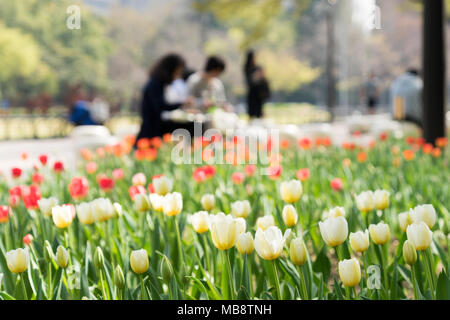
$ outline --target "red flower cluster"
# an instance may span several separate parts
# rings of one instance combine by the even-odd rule
[[[201,182],[213,177],[214,176],[216,172],[216,168],[213,166],[201,166],[203,167],[196,168],[193,173],[193,179],[197,182]]]
[[[145,194],[146,192],[146,188],[141,185],[133,185],[129,188],[129,192],[128,190],[131,200],[135,201],[134,200],[135,196],[138,194]]]

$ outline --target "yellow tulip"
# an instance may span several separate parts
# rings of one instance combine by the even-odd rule
[[[346,216],[345,209],[342,207],[337,207],[330,209],[328,212],[328,217],[331,218],[335,218],[340,216],[344,217]]]
[[[165,195],[162,201],[162,205],[164,214],[168,216],[175,216],[182,212],[183,204],[182,196],[179,192],[175,192],[173,193],[169,193]]]
[[[231,210],[232,214],[236,217],[247,218],[251,210],[250,204],[248,200],[243,200],[245,201],[238,201],[231,203]]]
[[[403,255],[405,262],[409,265],[413,265],[416,263],[417,259],[417,254],[416,249],[414,245],[411,241],[407,240],[406,240],[403,245]]]
[[[413,211],[411,213],[411,217],[414,223],[417,223],[421,221],[425,222],[429,228],[431,230],[436,222],[436,213],[434,207],[430,204],[426,204],[424,205],[420,205],[415,207]]]
[[[357,286],[361,279],[361,272],[360,265],[357,259],[355,258],[354,258],[346,260],[340,261],[338,266],[339,274],[340,278],[344,285],[344,286],[351,287]]]
[[[202,196],[201,201],[202,206],[204,210],[209,211],[213,210],[215,206],[215,198],[213,194],[206,194]]]
[[[290,243],[290,258],[294,265],[301,266],[305,264],[307,260],[307,249],[305,244],[302,238],[294,238]]]
[[[251,254],[254,250],[254,243],[253,238],[250,232],[246,232],[248,233],[243,233],[238,236],[236,244],[236,248],[237,248],[240,254]]]
[[[136,274],[140,274],[144,273],[148,270],[149,266],[149,263],[147,251],[144,249],[139,249],[141,250],[136,250],[131,252],[130,260],[130,264],[131,268]]]
[[[345,218],[341,216],[334,218],[329,218],[322,222],[319,222],[319,226],[322,237],[325,242],[330,246],[334,247],[339,245],[343,243],[347,239],[348,233],[348,226],[347,222]]]
[[[29,254],[28,249],[24,248],[26,249],[18,248],[20,249],[12,250],[6,253],[6,259],[8,268],[11,272],[16,274],[24,272],[27,270],[29,262]]]
[[[235,244],[238,236],[242,230],[242,225],[237,219],[230,215],[226,215],[220,211],[218,214],[210,217],[210,228],[213,244],[220,250],[226,250],[232,248]]]
[[[163,196],[171,192],[173,185],[172,180],[165,176],[159,176],[161,177],[154,178],[152,181],[155,192],[160,195]]]
[[[204,233],[209,230],[209,216],[208,212],[204,211],[200,211],[193,214],[189,219],[195,231],[200,234]]]
[[[385,223],[381,222],[376,225],[372,224],[369,227],[369,232],[372,239],[372,240],[375,244],[382,245],[386,243],[390,240],[390,229],[388,225]]]
[[[151,193],[149,196],[151,206],[154,210],[158,212],[162,212],[163,210],[163,202],[164,196],[161,196],[156,193]]]
[[[402,231],[405,232],[406,232],[407,227],[413,222],[411,216],[410,212],[403,212],[405,213],[400,213],[398,216],[399,225]]]
[[[150,201],[147,195],[145,194],[136,194],[134,200],[134,205],[137,211],[141,213],[144,212],[149,211],[150,209]]]
[[[38,204],[40,211],[45,215],[43,216],[48,216],[48,217],[52,215],[52,208],[58,205],[58,199],[52,197],[52,198],[45,199],[47,198],[41,198],[39,201],[38,199]]]
[[[292,227],[297,224],[298,219],[298,215],[294,206],[290,205],[285,205],[282,212],[283,221],[287,227]]]
[[[93,211],[92,204],[83,202],[83,203],[78,204],[76,207],[77,216],[80,222],[86,225],[87,225],[91,224],[95,222],[95,217]]]
[[[374,197],[375,207],[379,210],[383,210],[389,207],[389,198],[390,194],[388,191],[384,190],[376,190],[373,195]]]
[[[300,181],[295,179],[294,180],[282,182],[280,187],[280,191],[282,199],[286,202],[289,203],[293,203],[299,200],[302,194],[302,185]]]
[[[366,213],[371,211],[375,208],[375,204],[374,195],[372,191],[364,191],[356,197],[356,203],[358,208],[361,212]]]
[[[350,242],[352,249],[356,252],[364,252],[368,249],[369,243],[369,234],[368,230],[363,231],[365,232],[359,231],[355,233],[350,233]]]
[[[421,251],[425,250],[431,245],[432,239],[432,233],[426,223],[422,221],[418,223],[414,223],[408,226],[407,231],[407,237],[410,242],[414,245],[416,250]]]
[[[71,209],[72,210],[70,206],[57,206],[52,208],[52,216],[54,224],[59,228],[63,229],[69,227],[72,222],[73,217]]]
[[[271,215],[267,215],[263,217],[259,217],[257,220],[257,227],[263,230],[264,231],[268,228],[275,225],[274,217]]]
[[[273,260],[278,258],[281,254],[286,240],[290,233],[290,229],[287,229],[284,236],[279,228],[275,226],[271,226],[264,231],[262,229],[258,229],[256,233],[254,243],[256,252],[262,259],[267,260]]]

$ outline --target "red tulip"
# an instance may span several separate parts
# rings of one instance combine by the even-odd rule
[[[5,205],[1,205],[0,208],[0,223],[4,223],[9,221],[9,217],[11,213],[11,209],[10,207]]]
[[[232,181],[236,184],[238,185],[243,183],[243,182],[245,178],[245,177],[244,173],[240,172],[236,172],[232,174]]]
[[[19,178],[22,174],[22,170],[19,168],[15,167],[11,169],[11,173],[13,178],[15,179]]]
[[[114,187],[115,183],[113,179],[106,176],[102,176],[98,181],[99,186],[103,191],[107,192],[111,191]]]
[[[299,181],[305,181],[309,179],[310,174],[310,170],[308,168],[304,168],[299,170],[298,170],[296,175]]]
[[[64,166],[62,162],[60,161],[56,161],[53,166],[53,169],[55,173],[62,173],[60,172],[64,171]]]
[[[149,193],[155,193],[155,191],[154,187],[152,183],[151,182],[148,186],[148,189]]]
[[[82,199],[87,195],[88,191],[88,180],[84,177],[77,177],[73,178],[68,186],[69,191],[73,199],[77,200],[81,200]]]
[[[146,193],[146,189],[141,185],[134,185],[129,188],[129,194],[132,200],[134,201],[135,196],[138,194],[144,194]]]
[[[118,169],[114,169],[112,173],[113,178],[116,180],[122,180],[124,177],[124,173],[123,169],[119,168]]]
[[[47,164],[48,160],[48,156],[44,154],[43,154],[39,156],[39,160],[42,165],[45,166]]]
[[[96,162],[91,161],[86,164],[86,171],[88,174],[92,174],[96,172],[98,167]]]
[[[278,179],[281,175],[282,171],[282,167],[280,166],[272,166],[268,167],[267,171],[269,178],[273,180]]]
[[[36,185],[32,185],[28,187],[27,187],[22,194],[22,199],[26,208],[30,210],[36,210],[38,207],[38,200],[42,199],[41,198],[40,188]]]
[[[17,208],[20,202],[20,196],[16,195],[15,196],[14,194],[9,196],[9,205],[13,208]]]
[[[256,165],[250,164],[248,165],[244,168],[245,174],[249,177],[253,176],[257,169]]]
[[[198,168],[194,170],[193,175],[193,179],[197,182],[201,182],[205,180],[206,180],[206,175],[203,169],[202,168]]]
[[[44,180],[44,178],[43,174],[39,173],[35,173],[32,175],[32,179],[33,183],[40,185]]]
[[[331,188],[337,191],[341,191],[343,186],[342,180],[340,178],[336,178],[334,179],[330,182],[330,184]]]
[[[25,245],[30,245],[33,240],[33,236],[31,234],[27,234],[23,237],[23,241]]]

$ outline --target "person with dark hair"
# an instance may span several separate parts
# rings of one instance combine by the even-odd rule
[[[364,92],[368,109],[370,114],[374,114],[377,106],[378,104],[379,97],[378,82],[379,82],[377,78],[373,72],[371,72],[369,76],[369,78],[365,85]]]
[[[222,82],[218,77],[225,71],[226,65],[223,59],[217,56],[209,56],[206,62],[203,70],[195,73],[190,76],[187,81],[189,96],[193,98],[195,108],[200,111],[205,111],[214,106],[223,107],[228,110],[232,108],[227,103],[224,87]]]
[[[182,105],[181,103],[171,104],[168,103],[165,98],[165,88],[175,80],[181,77],[183,74],[185,66],[185,61],[179,54],[167,54],[160,59],[153,67],[150,72],[150,78],[143,90],[143,96],[141,106],[141,113],[142,121],[141,128],[136,140],[137,141],[142,138],[150,138],[163,135],[163,126],[161,116],[161,112],[177,109]]]
[[[270,89],[269,84],[266,78],[264,73],[264,69],[256,64],[255,59],[255,54],[253,50],[249,50],[247,54],[247,58],[244,67],[244,73],[248,89],[247,102],[248,109],[248,113],[251,118],[261,118],[263,115],[263,106],[265,102],[270,98]]]
[[[69,103],[71,104],[69,117],[69,121],[73,123],[75,126],[94,125],[99,124],[93,119],[90,107],[90,102],[87,94],[86,94],[81,86],[79,86],[72,90],[69,99]]]

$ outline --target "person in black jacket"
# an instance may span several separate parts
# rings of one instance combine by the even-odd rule
[[[137,141],[142,138],[152,138],[158,136],[162,136],[163,132],[163,124],[161,118],[161,113],[166,110],[169,111],[179,108],[182,104],[169,104],[165,99],[165,88],[176,79],[180,78],[183,74],[185,66],[185,61],[179,54],[167,54],[160,59],[154,66],[151,71],[149,80],[143,90],[143,95],[141,107],[141,113],[142,121],[141,128],[136,140]]]
[[[261,118],[263,115],[263,106],[266,100],[270,99],[270,90],[269,85],[265,77],[263,68],[255,64],[255,56],[254,51],[250,50],[247,54],[247,59],[244,68],[244,72],[248,90],[247,102],[248,108],[248,113],[251,118]]]

